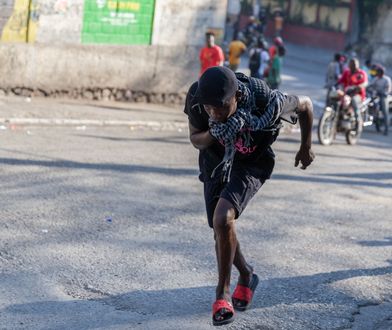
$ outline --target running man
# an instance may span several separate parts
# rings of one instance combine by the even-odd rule
[[[234,320],[234,309],[244,312],[249,306],[259,280],[252,267],[246,260],[241,251],[235,228],[235,223],[251,199],[271,175],[275,161],[271,145],[278,136],[282,120],[294,123],[299,122],[301,133],[301,145],[295,157],[295,166],[302,165],[301,169],[306,169],[312,162],[315,157],[311,149],[311,138],[313,115],[311,99],[305,96],[286,95],[277,90],[271,90],[265,82],[256,78],[250,78],[240,73],[235,73],[225,67],[214,67],[206,70],[197,83],[193,83],[188,92],[184,112],[188,115],[190,140],[194,147],[200,150],[199,157],[200,179],[204,185],[204,195],[209,226],[213,228],[216,250],[219,278],[216,290],[216,300],[213,306],[212,320],[214,325],[228,324]],[[238,269],[240,274],[236,288],[232,296],[229,293],[232,264]]]

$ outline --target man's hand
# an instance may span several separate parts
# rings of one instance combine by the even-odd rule
[[[313,161],[315,158],[315,156],[311,148],[305,146],[301,146],[299,150],[296,155],[295,160],[295,167],[297,167],[301,161],[302,167],[301,165],[301,169],[305,170]]]

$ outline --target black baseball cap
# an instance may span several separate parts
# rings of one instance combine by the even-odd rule
[[[206,104],[214,106],[221,107],[229,101],[235,94],[238,89],[238,82],[236,77],[233,71],[229,68],[220,66],[216,66],[207,69],[202,75],[199,79],[198,83],[198,87],[196,91],[195,97],[198,103],[202,104]]]

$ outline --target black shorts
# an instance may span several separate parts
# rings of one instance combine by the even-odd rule
[[[258,175],[259,170],[251,168],[243,168],[235,169],[233,168],[230,179],[230,182],[223,184],[220,177],[208,180],[204,182],[204,195],[209,227],[213,228],[213,215],[219,198],[223,198],[230,202],[234,207],[236,212],[235,219],[237,219],[246,207],[249,202],[261,187],[264,183],[266,179]]]

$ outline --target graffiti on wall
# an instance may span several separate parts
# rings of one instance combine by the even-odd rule
[[[38,20],[39,20],[38,5],[37,0],[13,0],[13,8],[12,12],[9,17],[2,30],[1,37],[1,41],[8,42],[34,42],[36,36]]]
[[[138,45],[147,45],[151,43],[154,12],[155,6],[155,0],[3,0],[0,4],[0,42],[35,42],[39,23],[41,19],[40,41],[43,33],[51,33],[48,24],[53,24],[57,15],[57,27],[61,29],[70,25],[75,26],[76,19],[82,23],[81,42],[86,43],[96,43]]]
[[[133,44],[145,45],[151,43],[152,28],[154,12],[155,0],[85,0],[82,34],[82,43],[126,44],[130,45]]]
[[[7,0],[0,5],[0,41],[9,42],[34,42],[36,39],[39,20],[44,16],[59,15],[63,17],[81,16],[83,5],[83,0],[74,1],[66,0]]]

